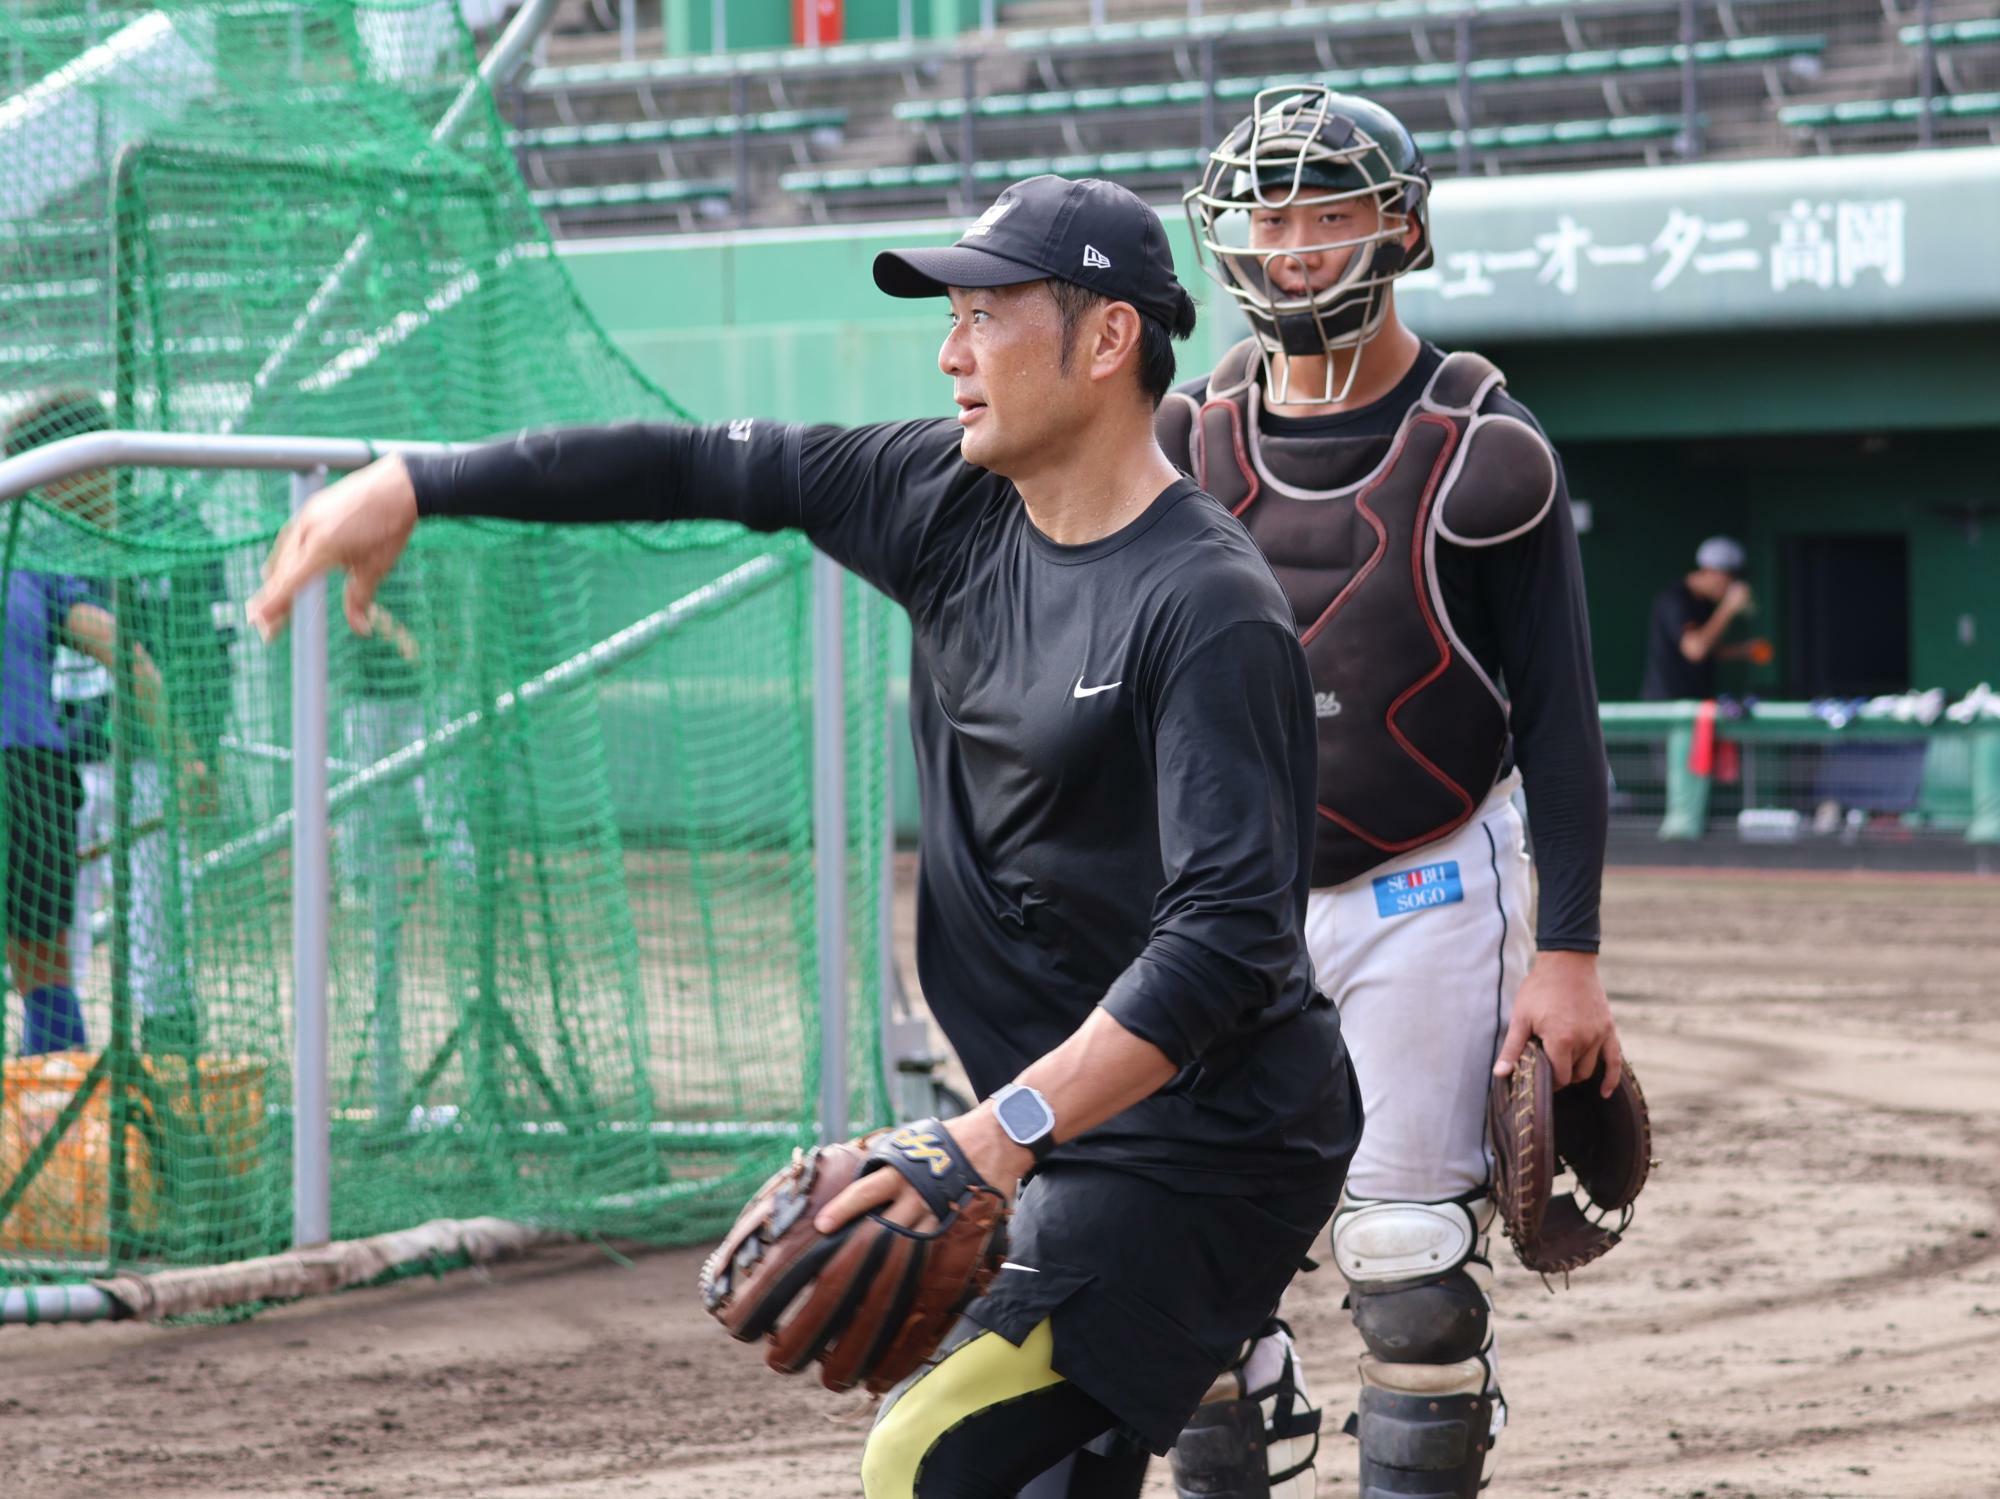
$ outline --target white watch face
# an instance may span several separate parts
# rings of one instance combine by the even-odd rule
[[[1052,1131],[1054,1123],[1052,1112],[1044,1099],[1032,1089],[1021,1087],[1006,1094],[996,1103],[996,1114],[1004,1130],[1015,1143],[1025,1146],[1031,1145]]]

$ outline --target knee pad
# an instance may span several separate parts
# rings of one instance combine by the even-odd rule
[[[1369,1352],[1361,1359],[1362,1399],[1350,1429],[1360,1438],[1363,1499],[1400,1495],[1456,1496],[1477,1494],[1485,1479],[1487,1456],[1505,1418],[1492,1355],[1491,1268],[1485,1251],[1494,1208],[1489,1198],[1466,1202],[1387,1202],[1347,1199],[1334,1216],[1333,1255],[1349,1285],[1354,1320]]]
[[[1493,1215],[1491,1200],[1482,1198],[1470,1203],[1390,1202],[1348,1199],[1335,1214],[1332,1239],[1335,1260],[1347,1282],[1356,1325],[1374,1359],[1385,1363],[1443,1365],[1481,1357],[1490,1343],[1491,1268],[1486,1256],[1487,1234]]]
[[[1310,1400],[1287,1326],[1275,1320],[1218,1379],[1177,1440],[1169,1458],[1178,1499],[1314,1499],[1321,1411]]]
[[[1442,1365],[1479,1357],[1490,1341],[1490,1297],[1462,1265],[1433,1280],[1382,1287],[1355,1286],[1350,1293],[1354,1323],[1370,1353],[1377,1359],[1395,1363]]]

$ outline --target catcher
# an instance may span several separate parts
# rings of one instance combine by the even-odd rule
[[[1320,764],[1307,935],[1318,977],[1338,1003],[1369,1123],[1333,1226],[1332,1247],[1365,1348],[1356,1422],[1363,1493],[1472,1496],[1483,1484],[1505,1415],[1493,1345],[1488,1244],[1494,1213],[1486,1095],[1537,1036],[1553,1086],[1594,1079],[1603,1100],[1619,1094],[1621,1047],[1596,965],[1607,790],[1581,566],[1559,459],[1490,361],[1427,344],[1399,320],[1395,280],[1432,263],[1428,173],[1409,131],[1380,105],[1314,85],[1267,89],[1216,150],[1185,203],[1198,249],[1253,333],[1162,404],[1158,426],[1166,452],[1245,523],[1281,578],[1313,673]],[[1176,1456],[1186,1492],[1246,1492],[1267,1474],[1264,1454],[1216,1442],[1208,1408]],[[1244,1362],[1280,1370],[1244,1380],[1245,1392],[1296,1389],[1286,1336],[1278,1329]],[[1524,783],[1541,885],[1537,912],[1516,793]],[[1609,1169],[1592,1175],[1613,1207],[1627,1178]],[[1267,1421],[1268,1453],[1286,1435]]]
[[[1017,1192],[1004,1264],[937,1354],[885,1400],[862,1464],[868,1496],[1004,1496],[1115,1428],[1164,1453],[1217,1375],[1264,1322],[1336,1203],[1361,1118],[1336,1011],[1315,989],[1302,931],[1311,864],[1315,743],[1311,683],[1286,600],[1242,527],[1166,460],[1152,428],[1195,308],[1175,277],[1160,219],[1121,187],[1043,176],[1012,185],[954,247],[883,253],[873,275],[891,296],[949,298],[940,368],[951,381],[958,417],[843,429],[757,422],[537,432],[454,456],[378,462],[322,492],[285,529],[249,614],[268,637],[307,577],[343,566],[349,622],[364,632],[372,594],[424,515],[614,522],[724,517],[764,531],[792,527],[905,606],[912,620],[911,708],[924,811],[917,942],[924,993],[984,1103],[939,1127],[904,1131],[890,1168],[859,1176],[855,1157],[816,1156],[810,1181],[792,1180],[785,1211],[812,1211],[830,1256],[863,1239],[840,1230],[870,1211],[902,1229],[981,1215]],[[882,1373],[877,1348],[834,1343],[837,1378]],[[780,1356],[813,1357],[825,1339],[805,1328]]]

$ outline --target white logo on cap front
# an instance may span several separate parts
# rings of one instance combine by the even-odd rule
[[[1087,268],[1111,268],[1111,262],[1106,256],[1092,245],[1085,243],[1083,257],[1083,265]]]
[[[965,237],[984,236],[1002,218],[1016,206],[1013,200],[1001,199],[990,206],[980,218],[965,233]]]

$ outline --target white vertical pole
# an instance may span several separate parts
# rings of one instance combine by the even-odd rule
[[[292,707],[292,827],[294,1020],[293,1137],[294,1247],[311,1247],[330,1240],[330,1153],[328,1061],[328,901],[327,724],[328,700],[327,583],[322,576],[300,590],[293,607],[291,625]],[[295,512],[326,482],[324,468],[292,476],[292,507]]]
[[[814,825],[817,950],[821,1028],[819,1139],[828,1143],[846,1139],[850,1132],[847,1054],[847,908],[844,626],[841,567],[815,550],[812,561]]]

